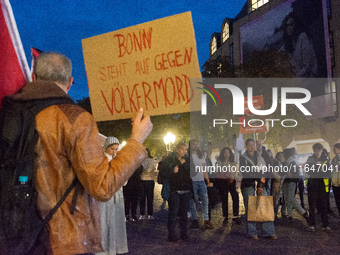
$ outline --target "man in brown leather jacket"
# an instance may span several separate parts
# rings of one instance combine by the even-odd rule
[[[48,107],[36,115],[36,124],[39,135],[39,140],[35,150],[38,155],[36,162],[37,168],[37,180],[36,189],[38,193],[38,210],[44,218],[63,195],[74,179],[78,178],[82,186],[78,195],[74,213],[70,214],[74,189],[68,196],[49,222],[49,233],[53,254],[73,254],[94,253],[102,251],[101,244],[101,228],[98,201],[108,201],[113,195],[129,178],[142,162],[146,155],[145,148],[143,142],[153,128],[149,117],[142,118],[143,110],[139,110],[132,124],[132,134],[121,151],[117,153],[116,158],[109,163],[101,146],[96,123],[90,114],[75,104],[61,104]],[[37,59],[32,77],[34,82],[26,84],[21,91],[12,97],[16,100],[38,100],[59,97],[69,97],[67,94],[73,82],[71,75],[71,61],[63,55],[58,53],[43,53]]]

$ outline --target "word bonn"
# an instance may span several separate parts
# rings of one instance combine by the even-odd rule
[[[305,115],[312,115],[302,104],[308,102],[311,98],[311,93],[307,89],[295,87],[281,87],[281,115],[286,115],[286,108],[287,104],[292,104],[296,106]],[[244,99],[245,97],[241,89],[234,85],[228,84],[215,84],[215,88],[220,89],[227,89],[231,92],[233,99],[233,115],[245,115],[245,106]],[[248,100],[248,107],[249,111],[256,115],[264,116],[272,114],[277,108],[278,102],[278,88],[273,86],[272,91],[272,105],[270,109],[266,110],[259,110],[254,107],[252,100]],[[201,102],[201,114],[206,116],[207,112],[207,95],[202,93]],[[287,93],[300,93],[306,96],[303,98],[287,98]],[[247,98],[253,98],[253,88],[248,86],[247,91]]]

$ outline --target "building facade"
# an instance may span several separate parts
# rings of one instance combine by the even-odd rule
[[[326,78],[330,82],[322,88],[314,92],[315,97],[322,94],[324,99],[324,105],[320,103],[321,115],[308,120],[308,125],[301,130],[287,134],[281,137],[281,149],[294,146],[302,157],[312,154],[312,145],[316,142],[321,142],[333,157],[332,150],[334,144],[340,141],[340,133],[339,102],[340,98],[337,79],[340,75],[340,15],[336,15],[340,10],[340,1],[334,0],[246,0],[244,6],[237,16],[233,18],[226,17],[221,23],[221,31],[212,33],[210,45],[210,58],[206,63],[219,57],[227,58],[231,65],[238,66],[246,62],[252,52],[261,50],[270,49],[289,52],[296,72],[296,77],[311,78]],[[309,58],[299,59],[297,55],[302,55],[298,48]],[[289,40],[290,36],[296,36],[292,44]],[[327,108],[329,112],[325,113]],[[228,145],[233,147],[232,143]]]

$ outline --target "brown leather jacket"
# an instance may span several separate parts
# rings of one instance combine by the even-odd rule
[[[37,164],[37,180],[36,189],[38,193],[38,209],[44,218],[62,196],[73,180],[77,177],[83,186],[77,199],[75,212],[72,216],[70,212],[74,190],[68,195],[65,201],[57,211],[49,223],[49,231],[53,254],[69,254],[96,253],[102,251],[101,242],[101,228],[98,201],[108,201],[113,195],[129,178],[140,165],[146,155],[145,147],[135,140],[129,139],[121,151],[117,153],[116,158],[109,163],[101,147],[96,123],[90,114],[77,105],[64,104],[51,106],[40,112],[36,117],[37,129],[39,133],[39,139],[36,149],[38,155]],[[28,100],[64,96],[68,95],[55,84],[41,81],[27,84],[20,93],[13,97],[18,100]]]

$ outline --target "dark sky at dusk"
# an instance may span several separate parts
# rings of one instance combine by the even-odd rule
[[[75,82],[69,94],[74,100],[89,96],[83,57],[81,40],[90,37],[113,31],[146,22],[189,11],[191,11],[194,25],[199,62],[200,67],[209,57],[209,45],[212,32],[220,32],[223,20],[227,17],[234,18],[242,8],[247,0],[182,0],[178,1],[152,0],[148,1],[128,0],[99,0],[95,1],[85,0],[39,0],[25,1],[11,0],[11,4],[19,32],[29,65],[31,61],[30,47],[34,47],[44,51],[56,51],[64,54],[70,58],[73,64],[73,74]]]

